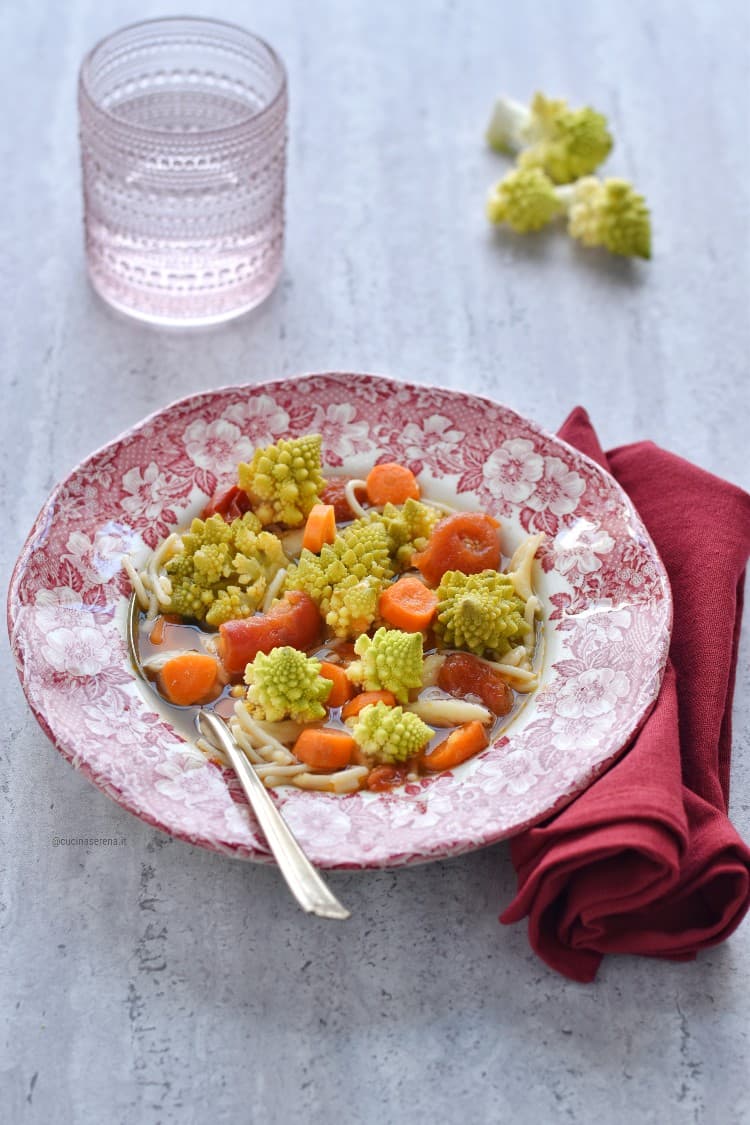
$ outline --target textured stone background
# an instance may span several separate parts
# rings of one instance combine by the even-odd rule
[[[554,429],[575,402],[587,404],[607,446],[647,436],[746,487],[750,321],[750,8],[740,0],[603,0],[505,2],[290,0],[192,2],[193,10],[246,23],[275,43],[289,66],[292,101],[286,268],[280,288],[263,307],[241,322],[198,336],[162,333],[116,318],[93,297],[83,277],[75,109],[76,65],[96,37],[135,18],[171,11],[156,0],[5,2],[0,10],[0,39],[5,47],[0,148],[4,168],[1,319],[3,556],[5,577],[47,492],[80,458],[156,407],[195,389],[310,370],[374,370],[486,392]],[[122,811],[81,778],[53,750],[30,715],[3,647],[0,890],[0,1102],[10,1123],[329,1122],[723,1122],[750,1122],[747,989],[750,925],[692,965],[611,958],[592,987],[572,985],[546,969],[529,950],[523,926],[500,928],[495,918],[515,888],[506,846],[413,870],[333,876],[332,884],[354,914],[345,927],[305,918],[296,910],[274,871],[234,862],[173,842]],[[491,232],[482,217],[485,189],[505,165],[482,147],[484,120],[496,91],[527,97],[537,86],[607,110],[618,141],[608,168],[634,179],[648,196],[655,218],[655,257],[644,266],[597,257],[554,235],[525,240]],[[750,833],[750,625],[746,625],[738,675],[732,813],[742,832]],[[54,848],[52,837],[84,834],[127,837],[120,849]]]

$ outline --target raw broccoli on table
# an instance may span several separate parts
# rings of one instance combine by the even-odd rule
[[[651,236],[650,215],[645,199],[625,180],[612,177],[603,181],[589,175],[570,185],[555,186],[542,170],[534,168],[521,168],[511,172],[492,189],[487,204],[487,217],[495,224],[505,223],[520,234],[541,229],[559,216],[567,214],[569,234],[588,246],[601,246],[613,253],[649,259],[651,255]]]
[[[565,100],[548,99],[540,93],[536,93],[529,108],[511,98],[500,98],[496,102],[487,132],[488,144],[500,152],[519,153],[518,161],[521,168],[541,168],[555,183],[569,183],[594,171],[609,156],[613,143],[605,117],[590,107],[571,109]]]

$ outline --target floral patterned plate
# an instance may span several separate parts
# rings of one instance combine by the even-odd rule
[[[546,616],[541,685],[497,742],[459,768],[389,793],[334,796],[285,788],[274,793],[288,821],[314,863],[333,868],[396,866],[459,854],[512,835],[568,802],[616,758],[646,715],[657,694],[666,659],[671,621],[671,599],[665,570],[637,514],[616,482],[589,459],[507,408],[472,395],[365,375],[336,373],[212,391],[187,398],[153,415],[84,461],[52,494],[37,519],[16,566],[9,593],[9,628],[21,683],[38,721],[61,752],[117,803],[172,835],[231,855],[270,862],[269,854],[235,779],[205,759],[156,709],[155,697],[136,680],[126,652],[125,619],[129,588],[119,564],[122,554],[152,549],[168,532],[194,515],[217,486],[231,484],[238,461],[249,457],[254,447],[290,434],[322,433],[326,465],[360,475],[378,459],[408,462],[432,497],[487,510],[502,519],[507,555],[526,532],[546,531],[536,579]]]

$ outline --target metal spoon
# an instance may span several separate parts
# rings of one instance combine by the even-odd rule
[[[211,710],[199,709],[197,717],[202,734],[213,746],[222,750],[233,767],[273,855],[293,895],[303,910],[330,919],[347,919],[351,914],[334,896],[305,854],[258,776],[223,720]],[[141,665],[138,643],[138,625],[139,607],[134,594],[129,605],[128,628],[128,641],[131,658],[138,673],[144,681],[149,682]]]

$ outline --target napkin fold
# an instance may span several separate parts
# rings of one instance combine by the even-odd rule
[[[632,953],[691,961],[699,950],[724,941],[739,924],[750,906],[750,851],[728,820],[731,714],[746,562],[750,553],[750,495],[645,440],[604,453],[586,412],[579,406],[567,418],[558,435],[607,468],[630,496],[658,548],[670,578],[674,603],[674,623],[669,662],[656,704],[624,756],[562,812],[511,840],[511,857],[519,878],[516,897],[499,919],[508,924],[527,916],[531,946],[550,967],[579,982],[591,982],[605,953]]]

